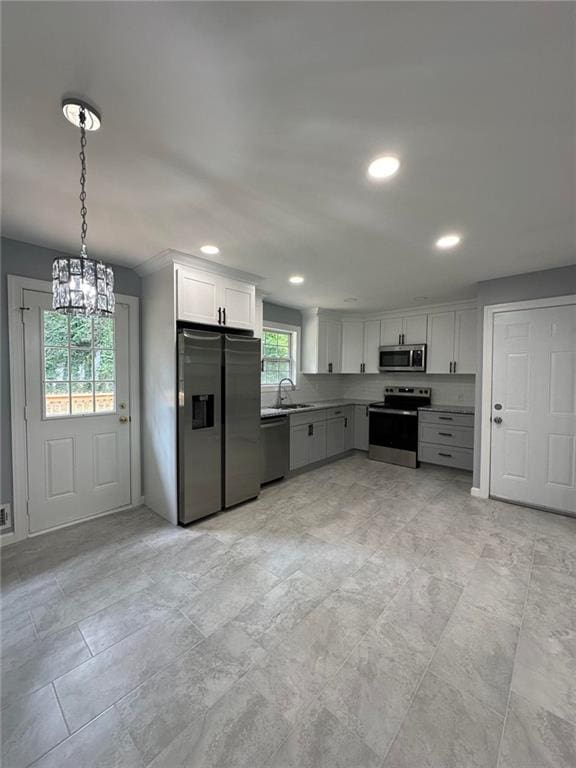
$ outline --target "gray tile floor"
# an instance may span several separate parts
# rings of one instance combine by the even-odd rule
[[[114,515],[22,543],[2,552],[2,700],[3,766],[71,768],[212,768],[338,768],[573,768],[576,764],[576,520],[469,496],[470,475],[426,466],[414,471],[372,462],[357,454],[264,490],[259,500],[184,529],[171,527],[146,509]]]

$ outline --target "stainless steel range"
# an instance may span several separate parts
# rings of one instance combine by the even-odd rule
[[[369,406],[369,459],[392,463],[413,468],[418,466],[417,456],[418,436],[418,408],[431,404],[431,389],[423,387],[384,387],[384,401],[373,403]]]

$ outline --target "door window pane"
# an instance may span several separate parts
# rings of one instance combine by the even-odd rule
[[[68,346],[68,317],[53,311],[46,311],[44,318],[44,346]]]
[[[101,348],[114,348],[114,320],[111,318],[95,318],[93,322],[94,324],[94,346]]]
[[[48,381],[63,381],[69,379],[68,362],[68,348],[46,348],[45,353],[45,379]]]
[[[115,395],[115,327],[113,318],[98,318],[68,317],[46,309],[43,313],[43,348],[44,370],[43,386],[44,398],[44,416],[49,417],[114,412],[116,408]]]
[[[92,322],[90,318],[78,317],[70,317],[70,342],[71,346],[77,346],[88,347],[92,346]]]
[[[75,349],[71,349],[70,354],[71,378],[72,381],[85,381],[92,380],[92,362],[93,356],[91,350]]]
[[[96,385],[95,408],[96,412],[107,412],[115,410],[115,384],[112,380],[107,382],[97,382]]]
[[[70,387],[68,381],[64,382],[45,382],[45,410],[46,416],[61,416],[70,414]]]
[[[115,355],[114,350],[108,349],[94,350],[95,376],[95,380],[114,380],[114,369]]]
[[[94,413],[93,390],[93,382],[78,381],[74,381],[71,385],[72,414],[87,413]]]

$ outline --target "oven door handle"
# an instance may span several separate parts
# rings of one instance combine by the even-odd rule
[[[369,413],[380,413],[402,415],[407,416],[418,417],[418,411],[404,410],[388,408],[375,408],[369,407]]]

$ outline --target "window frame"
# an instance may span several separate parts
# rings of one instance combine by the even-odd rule
[[[281,323],[269,323],[263,322],[261,342],[263,351],[264,344],[264,335],[266,331],[284,333],[290,333],[290,378],[294,381],[295,389],[299,389],[299,378],[300,368],[299,364],[300,346],[300,338],[301,328],[297,326]],[[265,392],[276,391],[278,387],[278,383],[272,384],[265,384],[261,383],[261,390]],[[262,353],[262,363],[267,359],[272,360],[272,358],[266,358]]]

